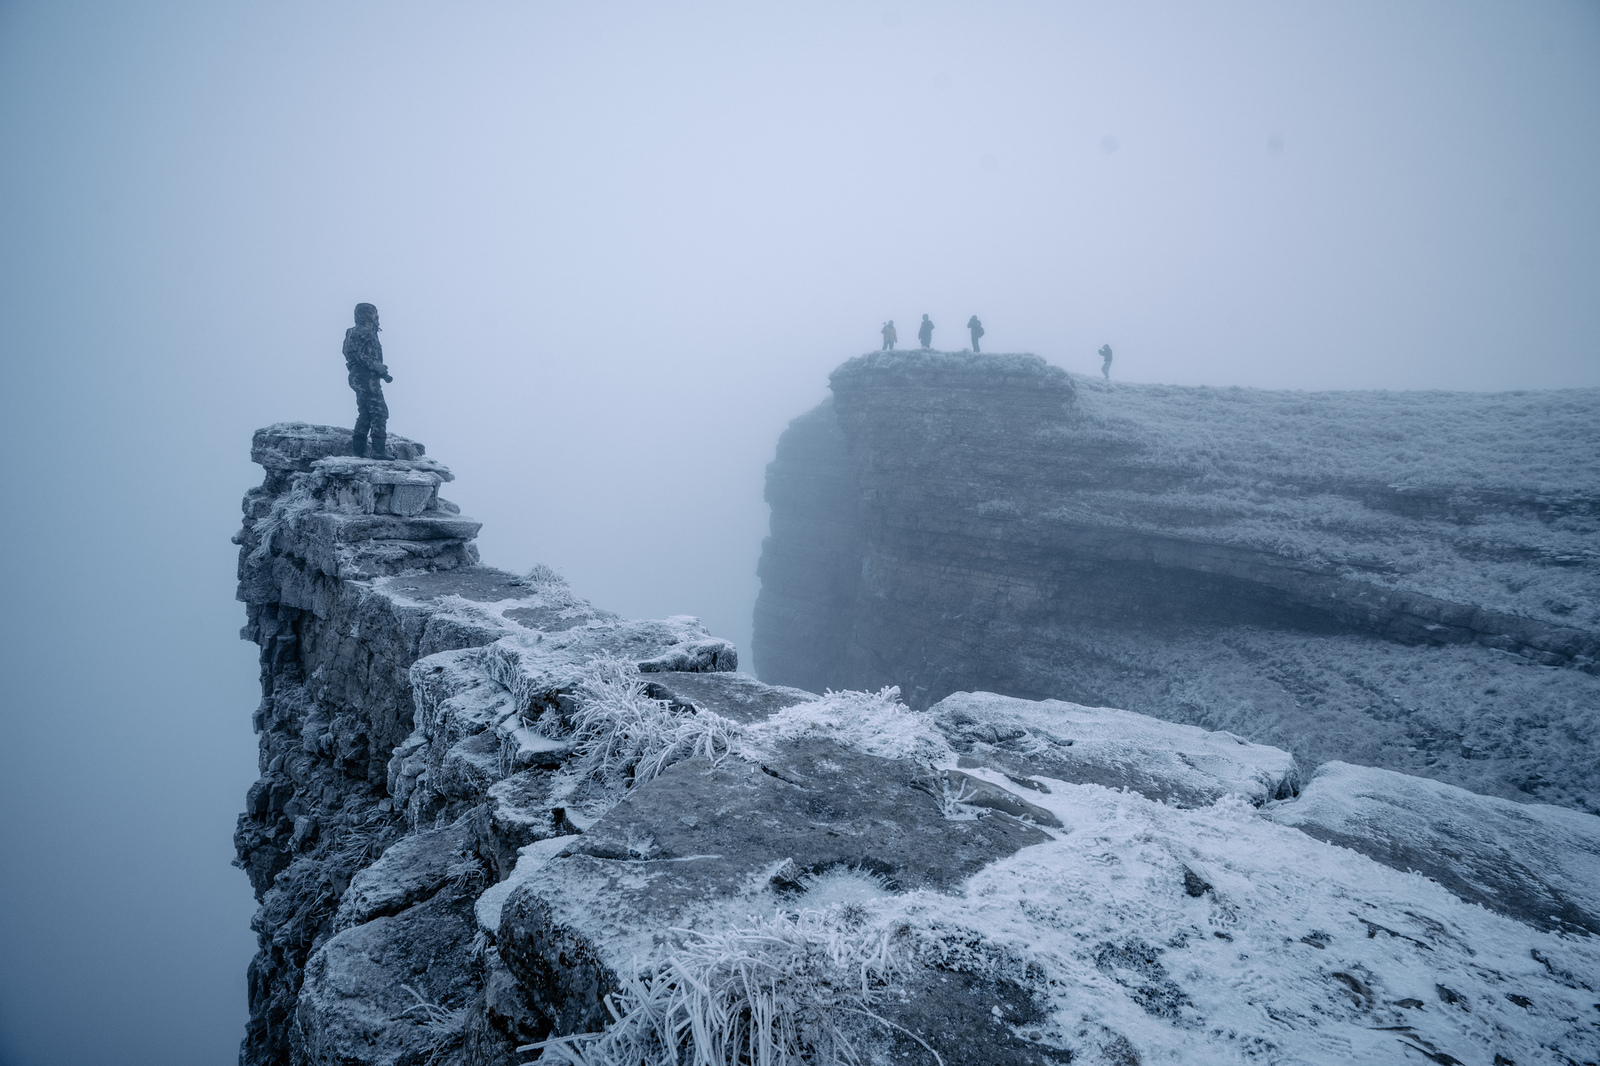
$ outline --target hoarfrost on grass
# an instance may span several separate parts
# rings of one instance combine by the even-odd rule
[[[785,708],[764,721],[746,728],[741,745],[754,759],[784,743],[812,735],[823,736],[864,753],[885,758],[906,759],[937,765],[954,759],[954,753],[948,743],[926,718],[901,703],[899,687],[889,686],[874,692],[828,690],[822,699]]]
[[[865,924],[846,906],[775,916],[743,928],[714,933],[674,930],[678,945],[660,965],[639,974],[623,974],[621,991],[605,998],[612,1020],[602,1033],[562,1036],[518,1050],[544,1049],[545,1054],[575,1066],[799,1066],[861,1061],[850,1035],[851,1021],[863,1018],[898,1029],[871,1009],[890,988],[901,966],[896,949],[898,927]]]
[[[633,662],[607,657],[590,658],[574,688],[575,711],[547,711],[533,724],[544,736],[571,741],[575,750],[563,773],[567,795],[613,804],[626,789],[647,783],[676,762],[700,755],[716,763],[730,754],[739,725],[731,720],[698,708],[686,713],[674,710],[667,701],[651,698],[646,684]]]

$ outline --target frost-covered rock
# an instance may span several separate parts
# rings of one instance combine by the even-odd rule
[[[686,669],[697,671],[723,671],[736,669],[737,658],[730,643],[711,637],[697,619],[689,616],[676,616],[662,620],[595,619],[584,625],[553,632],[519,632],[486,650],[485,665],[488,675],[505,688],[521,708],[546,702],[576,681],[591,658],[606,657],[630,661],[652,671],[674,668],[663,665],[678,661]]]
[[[766,473],[772,532],[763,545],[752,645],[761,679],[820,691],[897,685],[915,708],[970,689],[1118,707],[1291,750],[1306,766],[1336,759],[1414,773],[1503,797],[1600,810],[1600,389],[1504,393],[1308,392],[1109,383],[1070,375],[1032,355],[875,352],[843,363],[830,377],[831,397],[789,426]]]
[[[475,932],[470,900],[438,896],[411,909],[349,928],[331,938],[309,960],[298,1002],[296,1024],[302,1062],[398,1066],[447,1061],[464,1046],[469,1021],[482,997],[471,948]]]
[[[722,758],[687,758],[626,795],[583,833],[525,875],[504,900],[496,933],[500,954],[559,1036],[597,1028],[608,1019],[604,999],[653,966],[667,965],[685,935],[735,937],[774,911],[857,907],[911,891],[947,892],[1001,857],[1050,839],[1028,816],[1056,825],[1055,816],[1019,799],[1009,808],[999,800],[1009,789],[986,782],[971,790],[916,756],[950,754],[936,733],[889,697],[848,694],[804,701],[752,723]],[[928,977],[914,999],[895,998],[873,1006],[886,1022],[855,1037],[892,1061],[918,1045],[951,1052],[967,1040],[983,1048],[984,1062],[1041,1064],[1052,1058],[994,1021],[1003,1007],[1032,1018],[1032,999],[1005,975],[951,965],[941,981]],[[770,690],[767,701],[784,703],[781,690]]]
[[[393,471],[344,460],[332,433],[308,428],[259,437],[268,478],[246,501],[239,586],[262,657],[261,778],[250,790],[235,842],[260,901],[244,1064],[512,1066],[550,1039],[584,1063],[673,1065],[697,1055],[789,1062],[1012,1064],[1251,1061],[1387,1063],[1411,1054],[1439,1060],[1571,1063],[1597,1044],[1595,939],[1512,920],[1461,898],[1493,888],[1494,843],[1580,909],[1593,836],[1584,824],[1490,802],[1499,829],[1455,837],[1370,811],[1481,803],[1396,774],[1255,808],[1294,789],[1293,763],[1285,752],[1123,711],[961,693],[928,714],[902,704],[896,690],[815,694],[734,673],[732,649],[688,617],[632,622],[593,608],[542,567],[522,578],[476,565],[419,562],[382,572],[314,564],[315,514],[366,514],[400,520],[428,480],[419,448]],[[1312,835],[1341,818],[1437,841],[1441,862],[1465,855],[1461,883],[1400,871]],[[1307,831],[1273,822],[1301,810]]]
[[[1298,789],[1298,771],[1293,757],[1283,750],[1249,743],[1230,733],[1209,731],[1112,708],[1091,708],[1054,700],[1032,701],[984,693],[954,693],[931,708],[929,713],[962,755],[962,766],[988,766],[1019,777],[1045,776],[1073,782],[1131,789],[1158,801],[1187,806],[1206,806],[1227,795],[1239,795],[1254,804],[1288,797]]]
[[[1333,762],[1322,765],[1298,799],[1272,807],[1270,818],[1323,840],[1355,850],[1395,869],[1419,871],[1463,898],[1539,928],[1600,934],[1600,817],[1543,804],[1520,804],[1468,792],[1454,786],[1380,769]]]
[[[434,895],[447,886],[462,888],[483,879],[482,861],[475,854],[477,836],[474,827],[466,817],[449,826],[410,834],[388,848],[378,860],[360,870],[351,880],[334,919],[334,927],[341,930],[399,912]]]
[[[260,947],[249,972],[250,1018],[240,1060],[249,1066],[305,1061],[354,1061],[352,1048],[365,1046],[377,1062],[416,1044],[407,1034],[432,1015],[398,988],[414,965],[426,971],[437,935],[416,913],[436,914],[450,900],[480,894],[529,840],[576,831],[540,787],[493,789],[510,776],[560,765],[571,745],[532,731],[522,703],[483,670],[484,647],[510,637],[586,631],[563,642],[569,667],[612,649],[643,660],[717,642],[691,619],[627,624],[583,601],[547,568],[522,577],[476,565],[475,523],[437,493],[451,475],[415,442],[390,437],[393,462],[349,457],[349,430],[286,422],[257,432],[251,451],[266,475],[244,498],[237,593],[247,606],[245,637],[261,645],[262,699],[252,719],[261,739],[261,778],[251,788],[234,838],[238,857],[262,905],[253,920]],[[497,1013],[476,999],[472,1015],[484,1024],[466,1039],[480,1062],[503,1061],[524,1033],[509,1021],[503,969],[465,959],[455,971],[470,999],[498,979]],[[560,703],[561,687],[546,685],[540,692]],[[360,959],[387,959],[388,971]],[[713,664],[731,663],[731,648]]]

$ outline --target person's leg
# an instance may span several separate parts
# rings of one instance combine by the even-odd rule
[[[374,390],[369,399],[371,406],[371,457],[378,459],[393,458],[387,453],[386,428],[388,410],[380,388]]]
[[[366,394],[357,388],[356,393],[357,413],[351,444],[352,454],[359,457],[365,456],[368,450],[367,441],[368,433],[371,422],[371,414]]]

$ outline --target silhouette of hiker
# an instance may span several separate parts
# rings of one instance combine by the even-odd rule
[[[897,339],[897,335],[893,320],[888,320],[882,328],[881,332],[883,339],[882,350],[893,350]]]
[[[930,320],[928,315],[924,314],[918,331],[918,335],[922,349],[926,350],[931,348],[931,342],[934,326]]]
[[[1109,381],[1109,370],[1112,363],[1113,355],[1111,347],[1107,344],[1102,346],[1099,350],[1098,354],[1102,355],[1103,361],[1102,372],[1106,380]]]
[[[381,345],[376,334],[380,331],[377,308],[371,303],[358,303],[354,309],[355,325],[347,330],[343,345],[349,384],[356,395],[358,413],[351,444],[353,455],[380,459],[393,459],[386,451],[386,427],[388,412],[380,381],[393,381],[383,360]],[[370,455],[368,442],[370,430]]]
[[[972,339],[972,349],[974,353],[980,352],[979,340],[985,333],[983,326],[977,316],[974,315],[970,317],[967,327],[970,330]]]

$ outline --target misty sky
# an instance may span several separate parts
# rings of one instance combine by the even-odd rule
[[[1075,372],[1098,372],[1097,347],[1111,342],[1122,380],[1309,388],[1551,388],[1600,384],[1600,4],[1582,3],[711,5],[0,2],[0,420],[9,483],[0,632],[0,1064],[196,1064],[232,1061],[242,1030],[252,902],[244,875],[230,867],[232,824],[257,769],[248,716],[258,697],[254,646],[239,641],[232,546],[253,428],[285,418],[348,425],[354,412],[338,347],[355,301],[376,302],[383,318],[392,432],[418,438],[459,477],[445,492],[483,522],[484,561],[515,569],[548,562],[598,605],[633,615],[693,614],[746,649],[765,521],[761,475],[784,423],[824,397],[829,369],[875,344],[888,317],[908,342],[924,311],[938,324],[935,347],[962,347],[967,316],[981,315],[992,351],[1032,351]]]

